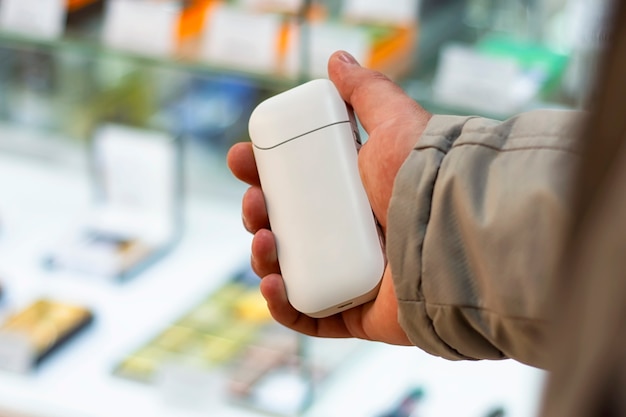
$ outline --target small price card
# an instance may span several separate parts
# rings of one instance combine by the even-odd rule
[[[25,334],[14,332],[0,331],[0,369],[18,373],[24,373],[29,371],[34,366],[36,358],[36,354],[34,346],[30,342]]]
[[[166,56],[171,54],[175,51],[176,41],[176,31],[181,11],[180,5],[173,2],[159,2],[144,0],[109,0],[102,34],[104,43],[108,46],[117,49],[121,49],[147,55]]]
[[[345,17],[356,20],[378,22],[394,24],[411,24],[416,22],[418,16],[419,0],[388,0],[384,1],[376,0],[345,0],[343,7],[343,13]]]
[[[203,39],[202,55],[204,59],[214,64],[265,73],[275,72],[278,60],[278,41],[282,23],[279,15],[268,13],[256,13],[225,5],[217,8],[207,17]]]
[[[36,38],[51,39],[58,38],[63,32],[66,13],[66,5],[64,0],[2,0],[0,3],[0,31],[16,33]]]
[[[303,0],[242,0],[241,3],[244,7],[254,10],[271,10],[281,12],[286,12],[295,13],[299,11],[303,4]]]
[[[104,202],[110,215],[102,215],[102,220],[109,219],[111,224],[121,224],[125,230],[132,230],[137,234],[146,234],[162,227],[170,228],[179,191],[178,143],[169,134],[117,125],[105,125],[98,129],[94,137],[94,158],[96,177],[104,194]],[[151,223],[148,232],[142,231],[142,224]]]

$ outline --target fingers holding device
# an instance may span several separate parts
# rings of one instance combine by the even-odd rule
[[[264,101],[254,110],[249,123],[249,132],[272,231],[275,235],[278,257],[289,300],[295,309],[314,318],[327,317],[369,301],[376,297],[385,266],[385,260],[376,222],[360,177],[357,161],[357,150],[360,145],[358,131],[353,113],[343,100],[330,80],[318,79],[299,86]]]

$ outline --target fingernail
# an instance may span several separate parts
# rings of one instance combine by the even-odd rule
[[[350,54],[347,52],[343,51],[339,54],[338,59],[350,65],[359,65],[359,64],[355,58]]]

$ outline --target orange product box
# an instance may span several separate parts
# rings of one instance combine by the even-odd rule
[[[66,3],[68,11],[72,12],[89,5],[97,2],[102,0],[66,0]]]
[[[185,7],[182,12],[179,20],[177,36],[178,40],[182,41],[199,36],[203,29],[204,23],[207,15],[214,6],[224,3],[220,0],[195,0]]]
[[[419,30],[418,25],[389,27],[384,29],[378,36],[374,36],[369,59],[367,66],[382,72],[393,78],[399,78],[405,74],[410,70],[411,58],[415,51],[415,46],[417,42]]]

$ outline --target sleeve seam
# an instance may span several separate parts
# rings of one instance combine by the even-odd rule
[[[581,154],[577,150],[566,147],[548,145],[540,146],[537,145],[533,146],[517,146],[509,148],[499,148],[499,147],[483,143],[475,142],[464,142],[453,145],[452,149],[468,146],[474,146],[481,147],[495,151],[500,152],[529,151],[527,150],[542,150],[560,152],[568,153],[578,156]]]
[[[419,151],[433,149],[445,154],[449,153],[454,149],[466,146],[474,146],[481,147],[495,151],[504,153],[507,152],[521,151],[538,150],[542,150],[560,152],[568,153],[576,156],[580,156],[580,151],[566,147],[552,146],[548,145],[544,146],[521,146],[510,148],[501,148],[483,143],[467,142],[462,142],[464,143],[455,144],[448,150],[442,148],[434,145],[429,145],[417,146],[412,150]]]
[[[461,305],[457,305],[441,303],[434,303],[417,300],[405,299],[399,298],[398,301],[404,303],[422,303],[429,306],[438,307],[446,307],[469,310],[473,310],[478,311],[492,315],[497,315],[504,319],[518,321],[523,321],[541,323],[548,324],[548,321],[544,319],[524,317],[499,313],[499,312],[481,307],[473,306]]]

